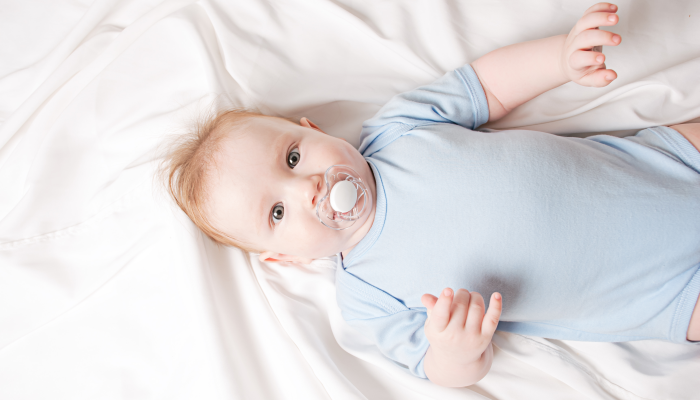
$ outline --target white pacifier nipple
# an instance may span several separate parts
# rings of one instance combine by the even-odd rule
[[[331,191],[330,196],[331,207],[336,211],[342,213],[348,212],[355,206],[357,199],[357,191],[355,185],[348,181],[341,181],[334,185]]]
[[[354,224],[363,214],[367,210],[371,208],[371,197],[369,192],[363,181],[359,178],[359,174],[349,167],[342,165],[335,165],[328,168],[324,174],[324,178],[327,190],[325,196],[317,203],[316,212],[320,222],[331,229],[340,230],[346,229]]]

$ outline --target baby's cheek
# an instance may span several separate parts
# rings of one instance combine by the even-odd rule
[[[322,225],[320,221],[316,220],[314,226],[309,226],[305,233],[307,242],[305,247],[310,258],[317,258],[329,256],[337,253],[343,250],[342,247],[343,242],[342,231],[337,231]]]
[[[332,138],[332,142],[325,146],[322,153],[329,164],[328,167],[339,162],[344,163],[351,161],[356,161],[358,157],[363,158],[360,154],[353,146],[346,142],[336,138]]]

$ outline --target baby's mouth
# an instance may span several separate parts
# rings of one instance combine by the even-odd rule
[[[327,169],[324,175],[325,190],[317,195],[321,197],[316,206],[316,212],[320,222],[331,229],[338,230],[346,229],[353,225],[369,207],[370,198],[367,188],[357,172],[345,165],[333,165]]]

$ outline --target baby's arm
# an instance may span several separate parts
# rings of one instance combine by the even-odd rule
[[[615,14],[617,6],[607,3],[598,3],[587,10],[568,35],[562,35],[510,45],[493,51],[478,59],[471,64],[478,76],[486,95],[489,109],[489,121],[500,119],[516,107],[545,92],[572,80],[580,85],[598,87],[606,86],[618,76],[614,71],[605,68],[605,55],[596,51],[599,46],[617,46],[621,41],[621,37],[613,33],[597,29],[597,27],[615,25],[619,19]]]
[[[501,294],[493,293],[488,312],[484,313],[485,305],[482,296],[478,293],[460,289],[455,295],[449,287],[441,293],[439,300],[429,294],[425,294],[421,299],[428,310],[428,318],[425,323],[425,333],[430,345],[425,356],[424,365],[425,374],[432,382],[442,386],[455,387],[468,386],[481,380],[490,369],[493,356],[491,340],[498,324],[502,307]]]

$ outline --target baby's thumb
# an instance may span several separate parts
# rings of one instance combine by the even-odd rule
[[[427,308],[428,314],[431,312],[437,301],[437,297],[434,296],[430,294],[426,293],[421,297],[421,301],[423,305]]]

